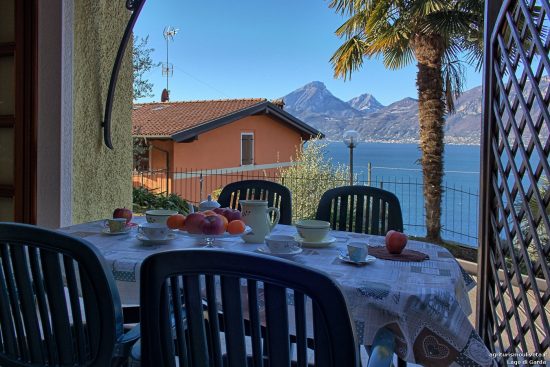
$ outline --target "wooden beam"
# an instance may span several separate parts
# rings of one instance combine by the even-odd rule
[[[485,48],[484,55],[482,114],[480,172],[480,186],[478,248],[478,282],[476,300],[476,329],[487,347],[492,350],[493,337],[497,326],[492,316],[490,297],[495,288],[495,280],[491,278],[491,248],[494,244],[491,222],[491,214],[495,201],[495,193],[492,188],[493,172],[495,165],[495,158],[492,152],[491,145],[494,128],[496,124],[493,114],[493,96],[496,86],[493,69],[496,55],[496,48],[491,40],[497,24],[499,12],[506,9],[502,6],[503,0],[489,0],[485,2],[484,35]]]
[[[37,66],[38,37],[37,28],[38,0],[17,0],[15,10],[15,29],[17,52],[15,59],[15,111],[16,121],[14,138],[15,148],[14,186],[16,189],[14,193],[14,217],[16,222],[36,224],[37,160],[37,77],[38,73]]]

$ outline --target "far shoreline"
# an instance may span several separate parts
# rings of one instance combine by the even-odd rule
[[[370,143],[393,144],[405,144],[418,145],[420,142],[417,140],[411,141],[407,140],[403,141],[395,140],[397,141],[379,140],[365,140],[358,142],[361,143]],[[464,146],[478,146],[479,148],[480,144],[479,143],[457,142],[445,142],[445,145]],[[326,138],[322,140],[332,143],[343,143],[342,140],[334,140]]]

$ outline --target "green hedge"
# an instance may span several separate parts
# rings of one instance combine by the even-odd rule
[[[146,210],[153,209],[161,209],[176,210],[180,213],[186,215],[189,213],[189,203],[176,194],[172,193],[168,194],[162,192],[156,193],[144,187],[133,187],[133,209],[134,213],[145,213]]]

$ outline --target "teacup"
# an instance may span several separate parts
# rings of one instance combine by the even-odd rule
[[[347,246],[349,259],[352,261],[356,262],[360,262],[365,261],[366,258],[368,254],[368,246],[366,243],[362,242],[350,242]]]
[[[126,226],[127,222],[125,218],[116,218],[112,219],[108,219],[104,221],[104,226],[109,228],[109,231],[112,233],[122,232],[126,230]]]
[[[166,239],[169,233],[169,229],[165,224],[159,223],[144,223],[138,226],[138,233],[139,233],[151,240],[161,240]]]
[[[290,253],[298,247],[298,243],[293,236],[285,235],[269,235],[265,237],[265,241],[271,253],[275,254],[279,254]]]
[[[299,235],[307,242],[318,242],[323,241],[329,232],[330,228],[330,223],[325,221],[315,220],[301,220],[296,223],[296,227]]]
[[[166,225],[166,222],[168,218],[172,215],[178,214],[178,211],[173,210],[157,209],[155,210],[150,210],[146,211],[146,221],[149,223],[158,223]]]

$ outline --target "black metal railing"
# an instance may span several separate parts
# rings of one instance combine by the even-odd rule
[[[329,175],[314,179],[305,176],[281,175],[279,171],[245,171],[180,169],[169,173],[164,170],[154,171],[134,172],[133,183],[136,188],[142,186],[160,192],[170,191],[178,194],[188,201],[196,205],[210,194],[215,197],[226,184],[240,180],[253,179],[262,179],[280,183],[290,188],[293,196],[293,220],[313,217],[319,200],[323,192],[331,188],[350,184],[349,180]],[[455,185],[445,185],[442,206],[442,234],[444,239],[475,247],[477,243],[479,197],[477,189],[465,188]],[[405,229],[408,234],[424,236],[426,232],[423,187],[421,179],[404,176],[380,176],[359,174],[354,176],[355,184],[375,186],[393,192],[399,199],[401,204]]]

